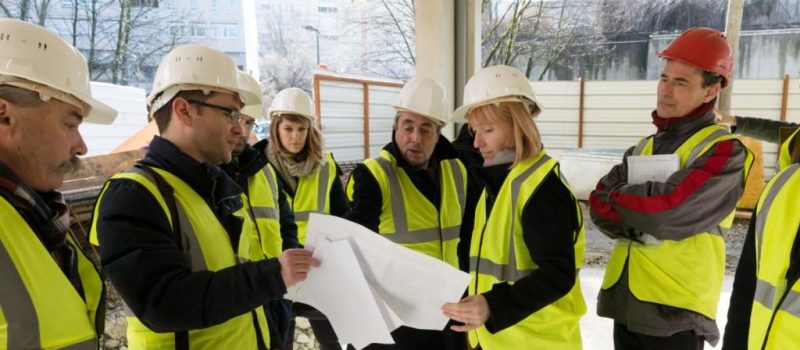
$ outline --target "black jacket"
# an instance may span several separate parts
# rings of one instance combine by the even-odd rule
[[[485,325],[492,334],[514,325],[537,311],[561,298],[571,290],[577,280],[574,247],[577,237],[574,233],[580,229],[579,218],[580,210],[576,208],[576,201],[570,190],[566,187],[553,170],[543,181],[538,189],[527,201],[522,213],[523,238],[533,260],[538,267],[530,275],[520,279],[511,285],[506,282],[495,284],[491,290],[483,294],[487,301],[491,314]],[[509,173],[509,163],[479,169],[479,175],[485,184],[486,198],[486,218],[491,212],[496,196]]]
[[[97,226],[102,266],[124,301],[141,321],[152,330],[159,332],[175,332],[204,328],[221,323],[250,311],[282,296],[286,290],[280,274],[278,259],[242,263],[216,272],[206,271],[193,272],[185,254],[172,238],[171,227],[163,210],[151,193],[137,182],[122,179],[110,181],[99,203]],[[233,248],[237,246],[242,224],[241,220],[231,214],[241,207],[241,189],[218,167],[199,163],[166,139],[155,137],[143,162],[147,165],[163,169],[182,179],[203,198],[215,214],[230,236]]]
[[[723,340],[723,350],[730,350],[747,349],[752,308],[756,288],[757,274],[755,235],[755,230],[758,220],[767,220],[754,214],[749,223],[748,229],[735,275],[728,313],[728,317]],[[800,277],[800,239],[795,238],[789,256],[784,258],[789,260],[789,266],[785,275],[789,287]],[[798,232],[795,237],[800,237],[800,228],[795,228]],[[756,207],[753,212],[758,212]]]
[[[249,193],[248,184],[248,179],[262,170],[269,162],[264,154],[251,146],[247,145],[241,153],[229,163],[222,166],[222,168],[242,189],[245,194]],[[283,183],[278,180],[278,207],[280,214],[279,219],[283,250],[298,247],[297,227],[293,211],[289,205],[284,192]]]
[[[349,205],[341,181],[335,181],[332,188],[329,200],[330,206],[330,214],[335,216],[342,217],[348,211]],[[276,172],[280,186],[290,197],[294,198],[295,190],[291,189],[286,183],[286,181],[281,173]],[[268,139],[263,139],[254,145],[254,148],[262,152],[266,152],[269,141]],[[337,163],[336,170],[337,180],[340,179],[343,173]]]

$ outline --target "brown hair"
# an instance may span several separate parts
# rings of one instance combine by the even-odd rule
[[[176,95],[160,108],[153,113],[153,119],[155,120],[159,133],[163,134],[169,124],[171,117],[171,107],[176,98],[180,97],[188,100],[192,100],[204,102],[217,92],[212,92],[207,95],[200,90],[179,91]]]
[[[529,111],[522,102],[502,102],[498,104],[490,104],[474,108],[469,113],[469,118],[483,117],[491,121],[499,121],[511,125],[514,134],[515,154],[515,160],[512,167],[523,161],[527,160],[533,157],[541,151],[542,147],[540,135],[538,130]]]
[[[282,121],[287,120],[292,122],[299,123],[308,128],[308,133],[304,147],[295,157],[295,161],[304,161],[308,159],[322,159],[323,155],[324,143],[320,132],[314,124],[306,117],[294,114],[281,114],[272,117],[270,127],[270,138],[271,142],[275,142],[275,144],[282,153],[289,153],[282,145],[279,134],[279,127]]]

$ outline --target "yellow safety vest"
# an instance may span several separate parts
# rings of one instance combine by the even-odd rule
[[[276,174],[272,166],[268,164],[260,171],[248,178],[248,195],[242,194],[242,198],[244,202],[249,203],[251,218],[255,221],[258,232],[261,238],[262,248],[267,257],[271,258],[280,256],[282,249],[282,239],[280,229],[280,212],[278,200],[279,193]]]
[[[0,291],[0,349],[99,349],[98,334],[102,334],[103,314],[97,315],[99,305],[103,300],[104,288],[97,269],[84,254],[71,235],[67,237],[76,249],[78,270],[86,300],[78,293],[24,219],[8,201],[0,196]]]
[[[664,240],[658,244],[644,244],[627,239],[617,239],[605,274],[602,289],[609,289],[617,283],[626,265],[629,271],[629,287],[632,294],[639,300],[692,311],[703,315],[711,319],[715,319],[725,270],[725,245],[723,236],[730,228],[734,218],[734,210],[711,232],[701,232],[680,241]],[[681,169],[703,155],[717,143],[737,138],[719,126],[713,125],[700,129],[673,152],[679,156]],[[642,140],[634,149],[632,155],[652,155],[653,141],[651,136]],[[747,150],[742,183],[744,184],[753,160],[753,154]]]
[[[800,192],[800,164],[793,164],[771,179],[762,193],[758,205],[755,235],[756,271],[756,287],[750,320],[748,349],[800,349],[800,282],[796,281],[789,285],[786,276],[790,261],[791,250],[796,239],[800,222],[800,204],[797,197]]]
[[[246,213],[249,209],[246,200],[243,208],[236,213],[243,221],[242,234],[235,252],[225,229],[203,199],[185,182],[167,171],[152,167],[173,189],[176,206],[183,242],[193,272],[206,271],[218,271],[236,264],[241,261],[254,261],[264,259],[264,251],[253,222]],[[257,331],[254,325],[258,325],[264,344],[270,344],[269,333],[263,308],[259,307],[252,311],[232,318],[225,322],[207,328],[188,331],[189,348],[194,349],[258,349]],[[175,349],[175,333],[157,333],[151,330],[135,317],[127,317],[128,323],[127,334],[129,349]],[[137,168],[132,168],[113,176],[111,180],[124,179],[134,181],[149,191],[157,201],[166,215],[168,222],[172,223],[172,216],[165,200],[158,188],[156,180],[147,171]],[[97,242],[96,219],[91,230],[93,240]],[[95,212],[95,218],[105,191],[106,185],[99,197]]]
[[[798,129],[788,138],[781,144],[779,154],[779,167],[778,171],[786,169],[792,162],[791,156],[790,147],[793,143],[793,140],[798,136],[798,132],[800,132],[800,129]]]
[[[298,227],[298,239],[300,244],[305,245],[309,215],[312,213],[330,214],[330,194],[335,180],[338,181],[336,164],[331,153],[325,153],[325,162],[315,172],[298,179],[297,187],[293,197],[286,192],[286,196],[295,216],[295,221]]]
[[[457,247],[459,240],[461,222],[465,206],[467,170],[458,159],[446,159],[439,162],[439,170],[441,197],[439,210],[416,187],[402,168],[397,165],[397,161],[389,152],[382,150],[379,157],[365,160],[364,163],[379,185],[382,197],[379,232],[391,241],[448,263],[458,269]],[[348,200],[353,201],[354,179],[351,177],[347,190]]]
[[[491,290],[495,284],[505,282],[512,284],[539,268],[532,259],[523,237],[521,216],[525,206],[547,176],[552,172],[559,174],[558,163],[541,151],[537,155],[514,166],[502,184],[488,218],[486,216],[486,189],[482,194],[475,210],[475,224],[473,230],[470,251],[470,273],[472,277],[469,288],[469,295],[477,295]],[[492,334],[483,326],[469,332],[470,346],[488,350],[501,349],[581,349],[582,345],[579,324],[580,317],[586,312],[586,306],[581,292],[580,281],[576,278],[574,286],[565,296],[534,313],[512,326]],[[581,229],[574,233],[575,264],[578,269],[582,266],[585,243],[585,236],[581,215],[577,214]],[[581,212],[575,200],[576,212]]]

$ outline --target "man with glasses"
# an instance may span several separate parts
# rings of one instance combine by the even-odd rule
[[[100,247],[101,262],[111,281],[135,317],[128,317],[128,344],[130,349],[267,349],[271,341],[262,306],[282,296],[288,287],[305,278],[312,265],[319,265],[308,250],[290,248],[275,259],[268,259],[262,247],[262,241],[240,188],[218,165],[230,162],[235,145],[244,134],[240,110],[244,104],[257,103],[257,96],[241,87],[238,72],[233,61],[222,52],[198,45],[187,45],[173,50],[162,61],[157,71],[153,88],[146,102],[161,134],[151,142],[146,156],[137,166],[116,175],[106,184],[98,200],[91,234]]]
[[[233,151],[231,162],[222,166],[223,170],[243,189],[244,194],[243,198],[250,208],[251,217],[254,219],[264,252],[268,258],[279,256],[283,250],[298,247],[297,226],[293,212],[275,172],[264,153],[249,145],[247,141],[256,124],[257,119],[261,120],[265,119],[261,89],[259,83],[251,75],[240,71],[239,76],[243,89],[252,93],[258,98],[255,103],[249,104],[242,109],[240,122],[243,128],[243,133],[238,139]],[[291,312],[291,302],[283,299],[270,302],[267,306],[266,315],[269,322],[271,348],[279,348],[290,324]]]

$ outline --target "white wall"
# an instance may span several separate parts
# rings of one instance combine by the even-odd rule
[[[336,160],[344,162],[364,160],[364,84],[370,80],[356,78],[352,76],[330,75],[337,78],[347,77],[350,81],[335,81],[322,78],[319,83],[320,89],[319,97],[322,130],[327,150],[332,152]],[[395,112],[391,105],[401,87],[376,85],[367,83],[369,99],[369,129],[370,157],[376,157],[383,146],[391,141],[392,122]],[[389,83],[400,84],[399,81],[380,80]]]
[[[142,128],[147,124],[147,116],[145,100],[145,90],[138,88],[105,83],[91,82],[92,95],[97,99],[109,105],[120,113],[112,124],[106,125],[83,123],[79,129],[88,147],[88,156],[104,154],[108,153]]]
[[[585,83],[584,112],[584,130],[583,147],[595,149],[622,149],[634,145],[641,137],[654,133],[655,129],[651,122],[651,113],[656,103],[656,81],[589,81]],[[544,107],[541,115],[537,120],[545,147],[551,155],[558,157],[564,151],[578,147],[579,81],[566,81],[543,82],[537,81],[532,84]],[[732,109],[733,114],[780,120],[781,97],[783,81],[778,79],[768,80],[736,80],[733,88]],[[787,111],[787,121],[800,122],[800,88],[796,82],[790,83]],[[767,179],[773,175],[777,156],[777,144],[763,143],[765,174]]]

